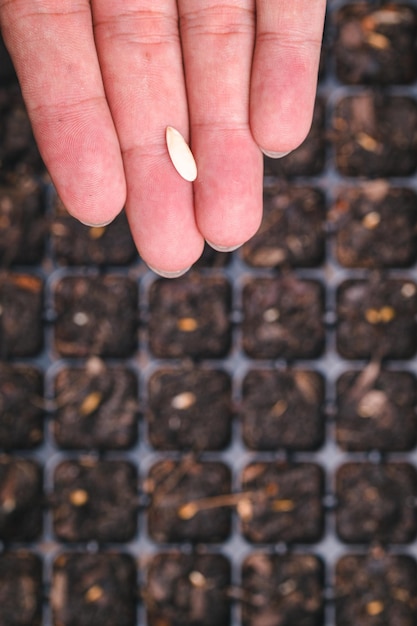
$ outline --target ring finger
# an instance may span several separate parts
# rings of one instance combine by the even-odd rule
[[[198,226],[205,239],[219,249],[236,247],[251,237],[258,228],[262,210],[262,160],[260,151],[252,137],[249,122],[249,102],[251,69],[255,32],[255,0],[229,0],[223,3],[216,0],[179,0],[178,4],[191,129],[192,148],[198,164],[198,177],[194,185],[196,218]]]

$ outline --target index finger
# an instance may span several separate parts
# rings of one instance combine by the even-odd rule
[[[62,201],[70,213],[85,223],[97,224],[110,222],[123,208],[126,196],[125,179],[118,138],[106,99],[94,42],[90,5],[89,0],[63,0],[59,2],[48,0],[0,0],[0,24],[6,44],[13,59],[39,148]]]

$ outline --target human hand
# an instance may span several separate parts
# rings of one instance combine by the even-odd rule
[[[125,207],[134,240],[144,261],[164,275],[178,275],[195,262],[201,254],[205,239],[219,249],[239,247],[257,231],[262,213],[262,152],[286,153],[301,144],[311,125],[326,0],[122,0],[0,0],[0,28],[14,62],[39,148],[64,205],[73,216],[90,225],[107,224]],[[199,174],[194,184],[181,179],[169,159],[164,132],[168,125],[178,129],[191,144]]]

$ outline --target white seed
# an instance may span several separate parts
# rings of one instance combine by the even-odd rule
[[[274,308],[269,308],[264,311],[263,316],[264,321],[268,323],[273,323],[278,321],[280,317],[280,312],[278,309]]]
[[[406,283],[402,286],[401,291],[402,295],[407,298],[414,296],[416,292],[416,286],[412,283]],[[1,313],[1,306],[0,308],[0,315]]]
[[[74,314],[73,318],[73,322],[78,326],[83,326],[87,325],[89,321],[89,317],[88,316],[85,312],[79,311]]]
[[[191,407],[196,401],[196,395],[191,392],[184,392],[177,395],[173,398],[171,402],[171,406],[175,409],[180,410],[185,410]]]
[[[174,166],[178,173],[186,180],[192,183],[197,177],[197,167],[192,153],[180,132],[171,126],[167,126],[166,131],[166,141],[169,155]]]
[[[193,586],[199,588],[203,588],[207,585],[207,580],[201,572],[197,571],[192,571],[189,575],[189,579]]]

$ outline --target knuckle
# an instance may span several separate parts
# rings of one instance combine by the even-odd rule
[[[180,26],[181,30],[196,36],[212,35],[217,36],[226,36],[253,33],[255,25],[255,15],[253,10],[239,6],[232,2],[218,4],[183,13],[180,16]]]

